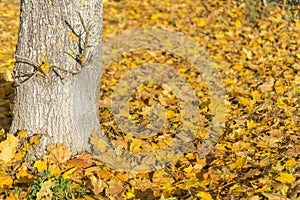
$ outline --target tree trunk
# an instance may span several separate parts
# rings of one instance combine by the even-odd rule
[[[21,0],[21,8],[19,38],[16,53],[16,62],[14,72],[15,77],[20,84],[16,89],[13,116],[13,120],[10,132],[14,133],[20,130],[27,130],[29,135],[40,133],[44,134],[38,153],[43,153],[46,145],[52,143],[64,143],[75,153],[90,150],[89,141],[90,134],[93,130],[100,131],[98,112],[99,107],[98,102],[98,98],[102,69],[101,56],[102,22],[102,0],[90,0],[86,1],[78,0],[41,0],[37,1],[33,0]],[[32,60],[40,66],[43,60],[45,66],[51,66],[56,72],[49,71],[45,76],[42,72],[34,76],[29,75],[36,71],[31,63]],[[85,54],[85,60],[91,61],[85,63],[75,59],[75,55],[82,55]],[[83,66],[79,73],[70,73],[77,72],[76,66]],[[90,28],[87,44],[86,30]],[[76,33],[80,37],[75,37]],[[82,17],[80,21],[80,13]],[[74,54],[73,58],[70,56]]]

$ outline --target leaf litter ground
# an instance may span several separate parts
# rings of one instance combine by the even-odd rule
[[[63,144],[52,145],[47,148],[48,154],[33,163],[28,161],[34,154],[34,144],[38,143],[40,135],[26,139],[26,131],[21,131],[18,136],[9,135],[3,130],[0,135],[0,179],[1,199],[98,199],[247,199],[251,200],[262,199],[296,199],[300,189],[300,129],[300,33],[299,6],[293,1],[272,1],[265,6],[259,1],[224,1],[156,0],[138,1],[104,1],[103,39],[107,40],[111,37],[126,30],[151,27],[163,27],[182,32],[194,39],[205,48],[221,73],[226,93],[226,126],[215,148],[204,158],[199,158],[196,153],[185,153],[179,160],[165,168],[149,173],[132,174],[116,171],[85,153],[71,158],[71,154]],[[167,126],[155,136],[147,140],[135,138],[130,134],[123,133],[115,123],[111,110],[111,96],[116,83],[128,69],[135,68],[145,63],[162,63],[174,68],[187,79],[199,99],[200,125],[202,130],[195,135],[199,143],[206,136],[205,129],[210,123],[210,100],[207,86],[197,71],[184,59],[164,51],[136,50],[125,55],[117,62],[112,63],[103,74],[103,80],[101,85],[100,118],[102,128],[114,145],[123,150],[128,150],[133,152],[148,151],[165,147],[180,126],[180,109],[177,96],[168,88],[150,81],[137,89],[130,100],[130,117],[133,121],[143,124],[149,123],[149,107],[159,103],[167,108]],[[14,61],[11,54],[14,50],[17,40],[19,1],[0,1],[1,34],[0,75],[4,84],[11,80],[10,74]],[[8,85],[0,85],[0,126],[7,130],[10,124],[11,116],[13,89]],[[18,141],[23,141],[22,146],[18,146]],[[283,3],[290,3],[285,8]]]

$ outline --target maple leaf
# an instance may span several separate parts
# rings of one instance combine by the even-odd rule
[[[90,167],[92,164],[91,158],[90,160],[87,155],[86,158],[82,157],[73,158],[73,159],[67,161],[67,168],[78,167],[85,169],[86,168]]]
[[[107,192],[109,195],[116,196],[121,196],[121,194],[125,189],[123,185],[125,185],[121,182],[123,181],[113,179],[109,181],[108,184]]]
[[[95,195],[97,195],[103,191],[104,189],[108,187],[107,183],[103,180],[95,177],[96,176],[90,176],[90,180],[93,187],[93,189],[92,190]]]
[[[61,164],[65,162],[71,158],[72,152],[68,151],[68,150],[65,144],[61,144],[59,143],[55,145],[52,145],[52,144],[47,147],[47,151],[49,152],[48,161],[51,163]]]
[[[0,159],[7,163],[13,159],[14,155],[16,152],[16,148],[18,144],[18,137],[13,136],[12,134],[8,134],[7,137],[7,139],[1,142],[0,145]]]

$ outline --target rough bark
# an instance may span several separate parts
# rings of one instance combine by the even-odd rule
[[[89,150],[89,136],[93,130],[100,130],[98,115],[98,96],[102,70],[101,55],[102,20],[102,0],[90,0],[86,1],[78,0],[41,0],[37,1],[33,0],[21,0],[21,8],[19,38],[17,46],[16,55],[22,56],[39,64],[42,57],[47,57],[50,66],[56,66],[71,71],[76,71],[77,62],[67,53],[74,52],[74,56],[80,53],[78,44],[76,37],[72,39],[71,28],[67,25],[66,20],[77,34],[83,33],[81,38],[83,43],[85,38],[85,33],[78,13],[81,13],[84,22],[86,26],[92,25],[92,27],[88,42],[87,55],[91,55],[91,63],[83,68],[78,74],[73,74],[59,70],[55,70],[60,74],[51,73],[49,78],[38,75],[31,79],[25,81],[27,77],[22,77],[22,75],[34,72],[34,68],[25,62],[16,62],[14,72],[15,77],[20,81],[24,81],[20,86],[16,87],[15,99],[14,103],[13,120],[10,132],[14,133],[20,130],[27,130],[29,135],[39,133],[44,134],[39,151],[42,153],[46,145],[52,143],[64,143],[75,153]],[[17,61],[24,60],[17,57]]]

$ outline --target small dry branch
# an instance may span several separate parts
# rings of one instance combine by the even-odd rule
[[[84,67],[88,65],[92,62],[91,59],[91,55],[87,55],[87,50],[90,46],[89,45],[89,40],[90,32],[93,27],[92,25],[88,26],[86,26],[86,25],[81,14],[82,13],[78,13],[82,28],[83,28],[83,32],[77,33],[76,32],[69,22],[65,21],[65,22],[72,32],[72,33],[78,37],[78,45],[79,53],[74,57],[68,53],[67,54],[71,56],[76,62],[77,63],[76,68],[79,71]],[[83,40],[83,35],[85,32],[85,37]]]

